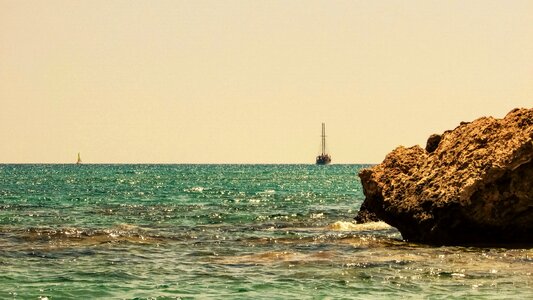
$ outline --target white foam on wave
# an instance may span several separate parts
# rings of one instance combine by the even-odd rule
[[[359,224],[352,222],[340,221],[338,221],[334,223],[327,226],[326,228],[330,230],[347,231],[355,231],[378,230],[384,230],[389,229],[392,227],[386,223],[381,221],[377,222],[371,222],[367,223]]]
[[[324,214],[322,213],[315,213],[311,214],[310,218],[313,219],[320,219],[324,218]]]
[[[204,187],[198,186],[196,187],[194,187],[189,190],[192,192],[197,192],[202,193],[204,191]]]

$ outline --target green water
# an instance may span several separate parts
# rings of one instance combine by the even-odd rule
[[[399,233],[382,222],[356,225],[351,222],[364,197],[356,174],[363,166],[357,165],[82,165],[0,165],[0,299],[88,299],[93,298],[132,299],[221,298],[246,299],[255,298],[270,299],[305,298],[328,299],[414,298],[476,298],[480,299],[533,298],[533,249],[433,247],[403,242]]]

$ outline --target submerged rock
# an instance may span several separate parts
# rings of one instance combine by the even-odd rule
[[[367,216],[373,215],[398,229],[405,240],[433,244],[486,244],[533,243],[533,168],[533,109],[514,109],[502,119],[483,117],[471,122],[463,122],[454,130],[431,136],[425,150],[418,146],[407,148],[400,146],[387,155],[382,163],[359,173],[366,198],[356,220],[363,222]]]

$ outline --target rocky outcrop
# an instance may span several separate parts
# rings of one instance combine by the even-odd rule
[[[520,243],[533,244],[533,109],[514,109],[502,119],[483,117],[468,123],[463,123],[452,131],[447,131],[440,135],[432,135],[428,140],[426,149],[416,146],[408,148],[400,146],[387,155],[382,163],[359,173],[366,198],[356,220],[363,221],[373,215],[398,229],[405,240],[433,244],[499,244]]]

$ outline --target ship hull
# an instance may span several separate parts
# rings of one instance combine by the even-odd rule
[[[327,165],[331,163],[331,157],[330,159],[329,155],[321,155],[316,158],[316,164],[319,165]]]

